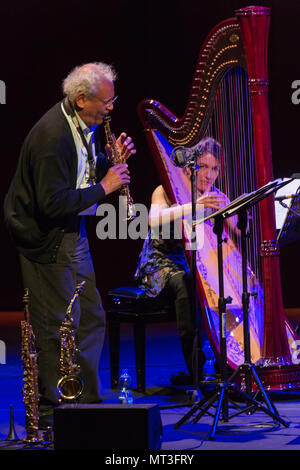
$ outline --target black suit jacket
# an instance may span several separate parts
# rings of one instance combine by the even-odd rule
[[[60,101],[48,111],[37,123],[28,134],[22,147],[17,169],[5,199],[4,208],[4,213],[7,226],[18,248],[23,255],[34,261],[42,263],[56,262],[56,254],[65,231],[74,231],[78,226],[78,213],[97,203],[101,203],[105,198],[104,188],[99,184],[83,189],[76,189],[77,169],[77,153],[71,130],[61,108]],[[107,172],[108,166],[106,159],[99,151],[98,147],[97,178],[98,182]]]

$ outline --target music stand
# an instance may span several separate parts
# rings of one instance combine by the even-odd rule
[[[279,200],[279,204],[283,206],[287,211],[286,217],[284,222],[277,236],[277,240],[280,246],[283,246],[294,242],[299,240],[300,236],[300,198],[299,187],[296,194],[292,195],[292,201],[289,207],[283,200]]]
[[[247,211],[248,209],[287,183],[280,180],[275,180],[265,185],[256,191],[241,196],[220,210],[196,223],[203,222],[210,219],[214,219],[214,231],[217,236],[218,252],[219,301],[220,356],[221,360],[220,364],[221,378],[220,382],[216,384],[216,392],[209,398],[205,397],[192,407],[189,412],[174,425],[175,429],[179,428],[182,424],[186,423],[195,412],[199,411],[192,423],[196,423],[209,409],[217,399],[217,406],[212,427],[208,437],[214,439],[217,426],[222,411],[223,420],[226,422],[230,419],[242,413],[249,412],[254,409],[259,409],[272,417],[275,422],[280,423],[286,427],[290,426],[278,414],[276,409],[267,395],[261,382],[251,361],[249,323],[248,324],[249,303],[249,295],[247,285],[247,257],[246,244],[248,220]],[[230,297],[224,298],[223,264],[222,243],[222,235],[225,219],[237,214],[238,218],[238,226],[241,232],[242,269],[243,285],[242,302],[243,308],[244,362],[227,380],[227,353],[225,320],[226,310],[226,304],[231,302]],[[229,417],[228,408],[228,395],[229,391],[234,391],[236,395],[246,402],[246,406],[234,414]],[[250,396],[251,392],[252,376],[261,394],[266,405],[265,406]],[[242,392],[233,381],[237,374],[243,370],[245,373],[245,377],[246,393]]]

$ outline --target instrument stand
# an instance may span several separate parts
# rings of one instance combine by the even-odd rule
[[[273,183],[262,188],[256,192],[244,196],[235,201],[206,219],[214,218],[214,232],[217,236],[218,256],[218,266],[219,298],[218,302],[219,312],[220,346],[220,358],[221,380],[216,385],[216,391],[210,398],[205,397],[193,406],[186,415],[181,418],[173,427],[177,429],[184,424],[198,411],[192,422],[196,424],[205,413],[214,416],[213,424],[208,435],[209,440],[214,440],[218,423],[222,415],[223,422],[227,422],[231,419],[243,413],[250,415],[256,410],[260,410],[272,417],[274,421],[289,428],[289,424],[280,417],[271,401],[268,397],[251,361],[249,324],[248,320],[249,306],[249,295],[247,285],[247,254],[246,245],[248,218],[246,209],[255,204],[272,192],[277,185]],[[224,219],[238,213],[238,226],[241,232],[243,291],[242,296],[243,316],[244,354],[245,362],[227,379],[226,313],[226,304],[231,303],[231,297],[224,298],[223,259],[222,247],[223,241],[222,236],[224,225]],[[239,407],[239,411],[229,416],[230,391],[234,392],[235,396],[241,399],[247,405]],[[241,372],[245,372],[246,393],[242,392],[234,381],[236,375]],[[252,377],[255,382],[266,406],[251,396],[252,390]],[[214,415],[207,411],[216,403],[216,411]]]

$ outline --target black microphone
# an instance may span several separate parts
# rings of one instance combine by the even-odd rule
[[[175,147],[171,153],[170,157],[175,166],[182,168],[187,166],[192,162],[194,158],[200,156],[202,153],[200,149],[196,148],[195,149],[191,149],[181,146],[177,146],[179,147]]]
[[[300,195],[300,194],[290,194],[288,195],[284,195],[275,197],[275,201],[282,201],[286,199],[290,199],[295,197],[299,197]]]

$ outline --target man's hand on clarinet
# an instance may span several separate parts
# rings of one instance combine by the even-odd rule
[[[121,161],[124,162],[132,155],[136,153],[136,149],[134,148],[134,144],[132,138],[128,136],[125,132],[122,132],[116,141]],[[108,143],[105,147],[106,153],[108,157],[108,158],[111,162],[113,158],[113,152],[109,144]]]
[[[128,136],[125,132],[122,132],[116,141],[120,151],[123,160],[125,161],[132,155],[136,153],[136,151],[132,138]]]
[[[127,164],[120,163],[113,166],[109,168],[107,173],[104,177],[100,182],[104,190],[106,195],[107,195],[122,187],[125,184],[130,184],[130,177],[128,168]]]

